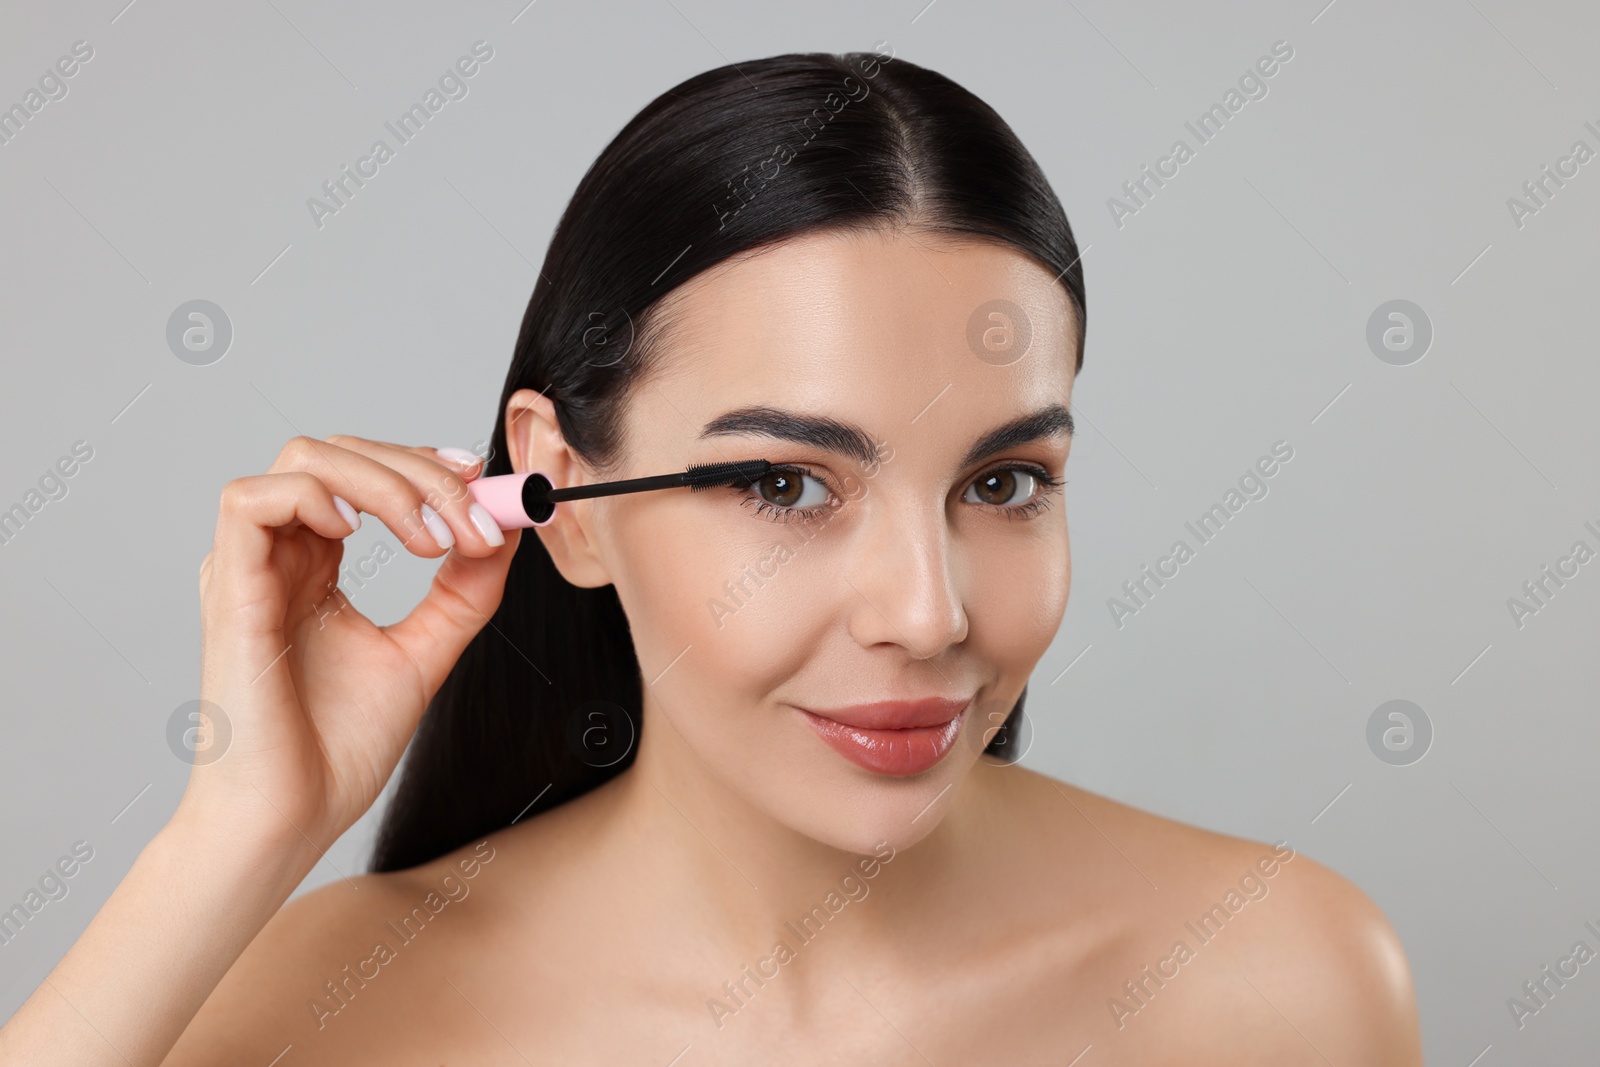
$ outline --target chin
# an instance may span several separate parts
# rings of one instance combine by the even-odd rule
[[[807,787],[789,796],[773,799],[771,814],[791,829],[830,847],[855,854],[872,855],[887,846],[897,850],[912,847],[937,828],[971,766],[971,757],[960,745],[935,767],[912,776],[879,775],[860,770],[830,753],[819,754],[834,762],[831,768],[803,776]]]

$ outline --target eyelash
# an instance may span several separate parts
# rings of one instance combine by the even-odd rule
[[[1031,476],[1038,485],[1037,495],[1026,503],[1018,505],[978,505],[1001,511],[1009,521],[1031,518],[1049,508],[1050,498],[1059,492],[1068,480],[1053,478],[1044,468],[1028,463],[1010,463],[990,469],[976,476],[968,485],[994,474],[1009,472],[1019,472]],[[826,504],[803,508],[783,507],[749,494],[757,482],[753,481],[734,488],[745,494],[739,501],[741,506],[753,507],[757,515],[774,522],[812,521],[838,504]],[[774,464],[769,473],[781,473],[810,477],[824,486],[832,499],[837,499],[831,486],[811,469],[798,465]]]

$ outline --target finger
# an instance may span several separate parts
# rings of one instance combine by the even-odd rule
[[[228,482],[222,491],[214,547],[202,565],[200,582],[202,599],[214,593],[239,613],[233,623],[255,635],[280,631],[284,623],[279,580],[270,558],[279,532],[300,525],[329,540],[341,540],[355,529],[341,510],[335,495],[323,481],[306,471],[291,472],[243,477]]]
[[[425,490],[393,466],[339,445],[301,436],[288,441],[270,469],[269,474],[300,472],[312,474],[360,512],[372,514],[391,530],[409,552],[425,558],[439,558],[457,541],[449,526],[425,500]],[[433,466],[440,476],[446,474],[441,467]]]
[[[469,481],[480,476],[486,467],[486,461],[483,457],[470,450],[450,446],[431,449],[420,447],[413,450],[430,458],[438,457],[443,460],[464,479]]]
[[[471,450],[451,446],[435,448],[426,446],[411,446],[374,439],[365,439],[397,450],[410,452],[437,463],[441,463],[466,481],[470,481],[480,476],[486,467],[486,459]]]
[[[448,527],[455,548],[463,554],[479,557],[488,555],[505,542],[503,532],[486,509],[477,504],[458,468],[441,461],[435,449],[402,446],[346,435],[333,435],[327,442],[389,466],[401,473],[423,492],[423,499],[441,518]]]
[[[441,565],[425,598],[402,619],[382,629],[408,653],[417,666],[427,698],[433,697],[467,645],[500,606],[504,591],[506,576],[520,540],[521,530],[506,531],[506,544],[485,557],[472,557],[453,552]]]

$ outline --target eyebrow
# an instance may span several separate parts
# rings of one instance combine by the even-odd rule
[[[794,442],[847,456],[868,467],[879,463],[879,450],[871,436],[855,424],[823,416],[809,415],[758,405],[738,409],[722,414],[706,424],[699,435],[701,439],[726,435],[750,435]],[[1052,404],[1037,411],[1017,418],[986,433],[969,448],[959,466],[967,467],[1001,451],[1064,433],[1070,438],[1075,432],[1073,419],[1067,408],[1060,404]]]

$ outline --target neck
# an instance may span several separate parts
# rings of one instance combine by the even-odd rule
[[[860,851],[835,847],[794,829],[731,789],[686,745],[673,724],[648,695],[635,763],[607,785],[606,831],[627,855],[629,866],[650,880],[652,897],[698,902],[688,913],[706,916],[705,940],[735,953],[769,949],[780,935],[795,945],[809,930],[841,919],[851,931],[848,941],[863,951],[902,941],[953,913],[973,906],[972,891],[998,844],[996,813],[1005,773],[980,760],[930,814],[938,818],[930,830],[917,826],[886,828],[881,846]],[[818,915],[808,928],[802,918]]]

